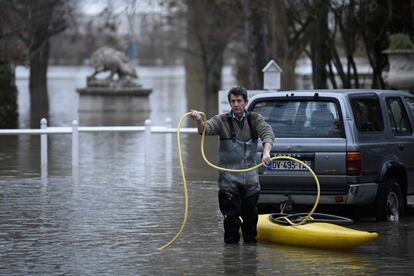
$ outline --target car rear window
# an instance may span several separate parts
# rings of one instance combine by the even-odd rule
[[[282,138],[297,138],[307,137],[311,138],[330,137],[343,137],[342,125],[339,114],[337,101],[331,101],[292,99],[287,100],[283,99],[278,100],[272,99],[254,104],[252,110],[261,114],[272,127],[277,137]]]

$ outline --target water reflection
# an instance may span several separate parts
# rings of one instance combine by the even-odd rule
[[[256,275],[258,271],[257,249],[257,245],[225,245],[223,248],[222,258],[223,262],[223,270],[226,275]]]
[[[266,262],[273,262],[282,272],[287,270],[296,275],[367,275],[376,274],[377,270],[375,263],[364,257],[358,255],[353,252],[344,252],[324,250],[313,249],[296,247],[282,246],[262,243],[264,250],[261,260],[262,262],[264,257]]]
[[[83,134],[83,141],[94,147],[93,151],[84,146],[81,152],[81,165],[79,170],[73,170],[70,177],[55,175],[60,170],[50,163],[53,174],[48,177],[48,182],[45,186],[38,177],[27,177],[23,176],[0,180],[0,274],[48,274],[52,272],[58,274],[134,274],[155,275],[160,274],[185,275],[271,275],[278,274],[301,275],[369,275],[384,274],[403,275],[414,269],[412,261],[414,241],[410,238],[413,231],[414,221],[412,217],[404,218],[399,224],[377,223],[358,224],[353,226],[380,233],[380,238],[373,243],[351,252],[326,251],[261,243],[255,246],[237,245],[228,247],[223,244],[222,218],[218,209],[216,176],[215,172],[197,165],[198,161],[188,159],[189,152],[198,150],[197,136],[184,138],[186,170],[192,180],[188,182],[190,211],[188,224],[179,240],[164,252],[159,252],[158,248],[167,242],[177,231],[182,220],[184,204],[180,176],[177,165],[177,158],[173,157],[172,178],[167,179],[163,167],[154,165],[159,157],[156,153],[152,162],[152,173],[148,174],[142,159],[143,154],[137,154],[136,144],[139,139],[138,134]],[[164,139],[159,137],[154,140],[155,145]],[[203,177],[209,171],[210,177]],[[65,166],[69,171],[70,162]]]
[[[72,184],[74,187],[78,187],[79,185],[79,168],[74,166],[72,168]]]
[[[146,111],[138,112],[140,111],[130,112],[123,112],[122,110],[118,112],[84,112],[86,111],[79,112],[79,120],[81,125],[86,126],[131,126],[136,125],[140,126],[144,125],[145,120],[150,117],[150,112]]]
[[[41,175],[40,173],[41,177],[40,176],[41,180],[42,187],[46,187],[48,182],[48,175],[47,168],[47,164],[41,164]]]

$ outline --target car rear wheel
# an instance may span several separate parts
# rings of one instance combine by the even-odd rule
[[[392,177],[389,177],[384,184],[380,189],[376,201],[376,205],[375,216],[377,220],[398,221],[400,217],[402,217],[404,213],[403,195],[401,191],[401,188],[396,178]]]

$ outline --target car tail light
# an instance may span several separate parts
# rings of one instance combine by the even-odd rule
[[[336,203],[340,203],[344,202],[344,200],[343,196],[335,196],[335,201]]]
[[[350,176],[360,176],[361,174],[361,157],[360,152],[347,152],[346,158],[347,170],[347,175]]]

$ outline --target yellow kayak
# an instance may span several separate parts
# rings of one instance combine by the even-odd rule
[[[360,246],[377,238],[378,234],[374,232],[369,232],[356,230],[334,224],[322,222],[313,222],[297,226],[285,225],[273,222],[269,214],[259,215],[259,219],[257,229],[258,234],[256,239],[263,241],[267,241],[287,245],[339,250],[348,250]]]

